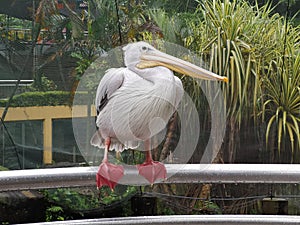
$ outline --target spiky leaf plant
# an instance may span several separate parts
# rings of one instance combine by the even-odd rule
[[[264,103],[263,112],[267,122],[266,137],[267,143],[268,145],[272,135],[275,134],[277,138],[277,142],[278,156],[280,157],[282,149],[283,150],[291,155],[290,160],[293,163],[295,148],[298,152],[300,148],[300,87],[299,89],[300,81],[300,56],[298,53],[297,55],[278,59],[271,62],[270,65],[268,77],[262,80],[262,82],[265,88],[266,100]]]
[[[209,68],[216,73],[228,76],[230,84],[222,86],[226,96],[228,124],[227,129],[228,146],[224,148],[228,149],[229,161],[233,161],[235,152],[239,147],[239,138],[241,129],[247,129],[249,122],[254,122],[258,128],[265,122],[269,124],[265,138],[269,140],[271,132],[277,132],[277,148],[281,150],[283,140],[288,139],[292,145],[291,150],[299,149],[299,132],[299,110],[298,105],[299,94],[295,90],[299,90],[299,71],[296,56],[299,52],[299,27],[293,28],[284,17],[273,13],[271,6],[267,4],[261,7],[251,6],[245,1],[215,0],[211,1],[204,1],[198,11],[205,19],[195,24],[193,20],[188,24],[192,31],[192,35],[184,38],[186,46],[198,52],[203,56],[203,60],[209,63]],[[261,115],[265,115],[263,123],[259,120]],[[286,90],[282,94],[278,95],[282,90]],[[282,78],[277,79],[278,75]],[[276,121],[277,126],[273,125]]]

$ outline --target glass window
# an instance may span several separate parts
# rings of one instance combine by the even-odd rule
[[[62,165],[61,163],[67,164],[70,163],[76,164],[80,163],[84,163],[85,161],[82,155],[77,146],[76,141],[74,137],[72,126],[72,119],[56,119],[52,121],[52,134],[53,140],[52,138],[53,148],[52,150],[53,154],[53,160],[56,165]]]
[[[2,158],[0,166],[1,165],[10,169],[20,169],[37,168],[43,166],[43,125],[42,121],[26,121],[22,121],[6,122],[5,125],[7,129],[2,125],[1,128],[1,140],[0,157]]]

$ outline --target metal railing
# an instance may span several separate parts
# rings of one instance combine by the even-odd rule
[[[170,215],[168,216],[153,216],[133,217],[111,218],[80,220],[63,221],[40,223],[38,225],[101,225],[141,225],[162,225],[166,224],[179,225],[193,224],[194,225],[198,224],[213,225],[264,225],[262,224],[275,225],[300,225],[300,218],[296,216],[291,216],[257,215]],[[35,224],[26,224],[29,225],[37,225],[35,222]]]
[[[14,87],[16,84],[17,83],[19,82],[19,86],[28,86],[33,85],[31,84],[35,81],[33,80],[19,80],[21,81],[15,80],[0,80],[0,87]]]
[[[300,181],[300,164],[166,164],[168,179],[157,181],[161,183],[283,183],[298,184]],[[75,187],[95,185],[95,175],[97,171],[97,167],[69,167],[67,168],[33,169],[23,170],[4,171],[0,172],[0,191],[8,191],[30,189],[38,189],[64,187]],[[143,177],[139,176],[135,166],[125,166],[124,176],[120,181],[121,184],[132,185],[145,185],[149,184]]]
[[[15,87],[18,82],[18,80],[0,80],[0,98],[5,98],[9,97],[9,96],[13,91]],[[20,88],[19,88],[17,93],[25,92],[24,91],[26,88],[31,86],[33,82],[33,80],[20,80],[19,85]]]
[[[165,164],[169,178],[159,181],[159,183],[276,183],[299,184],[300,180],[300,165],[294,164],[198,164]],[[36,223],[36,225],[55,225],[59,224],[63,225],[72,224],[92,224],[96,225],[107,224],[149,224],[153,225],[172,224],[204,224],[208,225],[212,224],[233,225],[237,224],[246,225],[271,224],[274,225],[285,225],[300,224],[300,216],[285,216],[263,215],[178,215],[174,216],[158,216],[115,218],[94,219],[90,220],[63,221],[44,223]],[[4,171],[0,172],[0,191],[9,191],[29,189],[58,188],[56,187],[75,187],[95,185],[95,174],[97,171],[97,167],[70,167],[68,168],[34,169],[26,170]],[[138,172],[135,166],[125,166],[125,174],[120,183],[131,185],[141,185],[148,184],[144,178],[138,175]]]

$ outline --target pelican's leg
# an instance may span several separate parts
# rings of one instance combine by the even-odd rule
[[[108,186],[113,190],[119,180],[123,177],[124,173],[124,169],[123,166],[119,165],[115,165],[108,162],[108,153],[110,146],[111,141],[108,137],[105,141],[105,149],[104,156],[102,162],[99,167],[96,177],[97,187],[98,189],[106,185]]]
[[[146,158],[144,163],[142,164],[137,165],[137,169],[138,169],[140,175],[144,177],[152,184],[158,179],[165,179],[166,177],[166,169],[163,163],[155,161],[153,161],[151,153],[151,149],[150,140],[146,140],[145,143]]]

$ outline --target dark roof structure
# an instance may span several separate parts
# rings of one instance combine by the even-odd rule
[[[41,0],[0,0],[0,14],[5,14],[14,17],[22,19],[32,20],[34,13],[33,14],[33,9],[37,9]],[[78,10],[87,9],[87,1],[81,0],[69,0],[70,5],[73,10]],[[60,14],[65,15],[63,16],[68,16],[69,14],[68,9],[67,11],[65,7],[61,7],[60,9],[59,7]],[[61,1],[57,1],[62,5]]]
[[[0,0],[0,14],[5,14],[14,17],[22,19],[32,20],[33,10],[33,3],[35,3],[35,8],[37,7],[40,1],[41,0],[34,0],[36,1],[30,0],[9,0],[11,1],[4,0]]]

